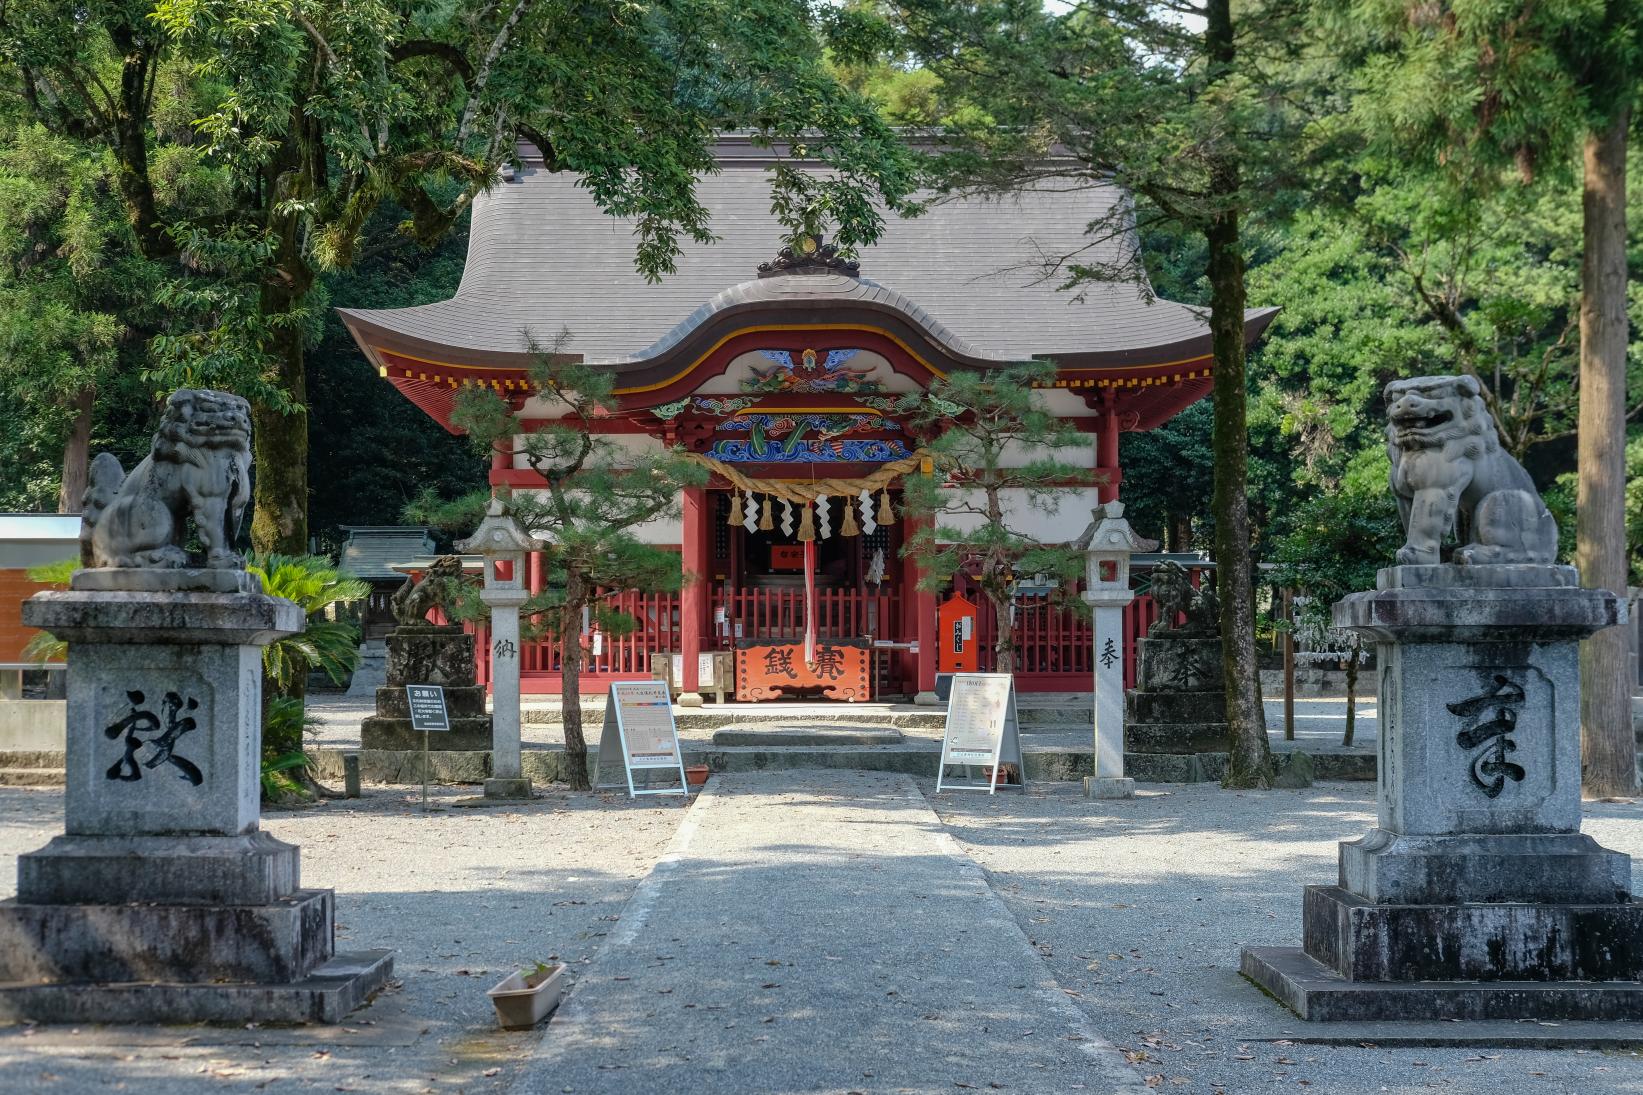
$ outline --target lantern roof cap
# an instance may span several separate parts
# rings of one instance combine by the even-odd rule
[[[1123,516],[1124,504],[1114,499],[1093,510],[1095,525],[1086,550],[1097,552],[1111,552],[1120,551],[1130,553],[1140,550],[1143,543]]]
[[[486,515],[470,537],[453,545],[458,552],[490,555],[506,553],[538,551],[546,546],[544,542],[529,535],[507,509],[502,499],[493,497],[487,509]]]

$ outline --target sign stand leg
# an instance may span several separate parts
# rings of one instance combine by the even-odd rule
[[[423,746],[422,765],[422,808],[425,813],[428,809],[429,768],[430,764],[430,733],[425,729]]]

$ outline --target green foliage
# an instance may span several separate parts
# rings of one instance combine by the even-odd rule
[[[306,751],[306,738],[315,732],[317,721],[306,714],[303,699],[291,697],[271,697],[266,701],[263,723],[263,747],[260,775],[263,798],[269,802],[308,797],[308,789],[300,779],[313,764]]]
[[[999,625],[998,668],[1007,673],[1013,664],[1014,628],[1006,624],[1017,578],[1043,574],[1068,592],[1083,574],[1084,552],[1077,547],[1045,542],[1031,531],[1035,515],[1053,514],[1088,473],[1058,454],[1086,444],[1084,437],[1066,422],[1040,409],[1034,390],[1054,383],[1055,365],[1037,360],[988,373],[960,371],[934,381],[925,392],[906,396],[897,407],[924,438],[938,471],[904,478],[904,507],[910,516],[925,519],[905,541],[902,553],[919,561],[922,588],[940,590],[962,569],[972,574],[980,591],[994,604]]]
[[[253,556],[246,569],[258,577],[266,594],[291,600],[304,610],[306,622],[303,632],[278,639],[262,649],[265,676],[281,693],[300,692],[309,672],[317,667],[338,683],[358,665],[359,628],[346,620],[327,618],[327,610],[364,599],[371,592],[367,584],[344,574],[322,556],[287,556],[274,554]]]

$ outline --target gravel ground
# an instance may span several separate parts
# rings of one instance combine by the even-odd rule
[[[934,795],[933,781],[920,784],[961,847],[980,864],[1052,969],[1057,982],[1086,1009],[1101,1036],[1122,1048],[1160,1090],[1229,1095],[1280,1088],[1338,1095],[1390,1092],[1568,1093],[1643,1092],[1643,1059],[1628,1051],[1335,1047],[1284,1039],[1285,1031],[1303,1036],[1304,1024],[1238,976],[1239,944],[1299,945],[1301,886],[1334,880],[1336,841],[1360,836],[1374,821],[1373,786],[1325,783],[1306,790],[1236,795],[1212,785],[1145,786],[1133,801],[1089,802],[1070,784],[1038,784],[1021,796]],[[1586,830],[1607,846],[1643,856],[1643,805],[1588,802]]]
[[[205,1091],[481,1092],[502,1089],[529,1036],[499,1032],[485,991],[514,968],[557,956],[575,971],[588,961],[619,918],[622,904],[669,842],[685,812],[677,805],[629,804],[625,797],[550,793],[520,808],[419,810],[420,789],[368,787],[366,798],[265,815],[264,828],[302,847],[304,884],[337,889],[338,949],[393,948],[398,985],[336,1029],[225,1030],[209,1028],[0,1029],[0,1093],[112,1091],[159,1095]],[[61,831],[61,791],[0,788],[0,898],[15,892],[15,857]],[[473,793],[471,789],[434,789],[436,805]]]

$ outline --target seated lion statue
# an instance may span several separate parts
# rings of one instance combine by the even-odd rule
[[[149,455],[127,475],[114,455],[101,452],[92,463],[82,501],[82,561],[94,567],[179,568],[198,564],[185,550],[190,517],[203,550],[205,568],[242,568],[245,560],[231,549],[250,493],[250,408],[245,398],[219,391],[182,389],[169,396]]]
[[[1494,423],[1484,404],[1478,382],[1470,376],[1417,377],[1391,382],[1385,389],[1391,488],[1398,501],[1407,542],[1397,552],[1398,564],[1437,564],[1444,537],[1453,529],[1459,542],[1451,561],[1462,564],[1553,563],[1557,553],[1557,526],[1525,470],[1500,444]]]
[[[398,625],[415,625],[427,623],[427,615],[434,607],[447,608],[456,600],[459,591],[454,587],[463,583],[463,564],[459,555],[445,555],[436,558],[420,581],[410,575],[391,598],[391,609]]]

